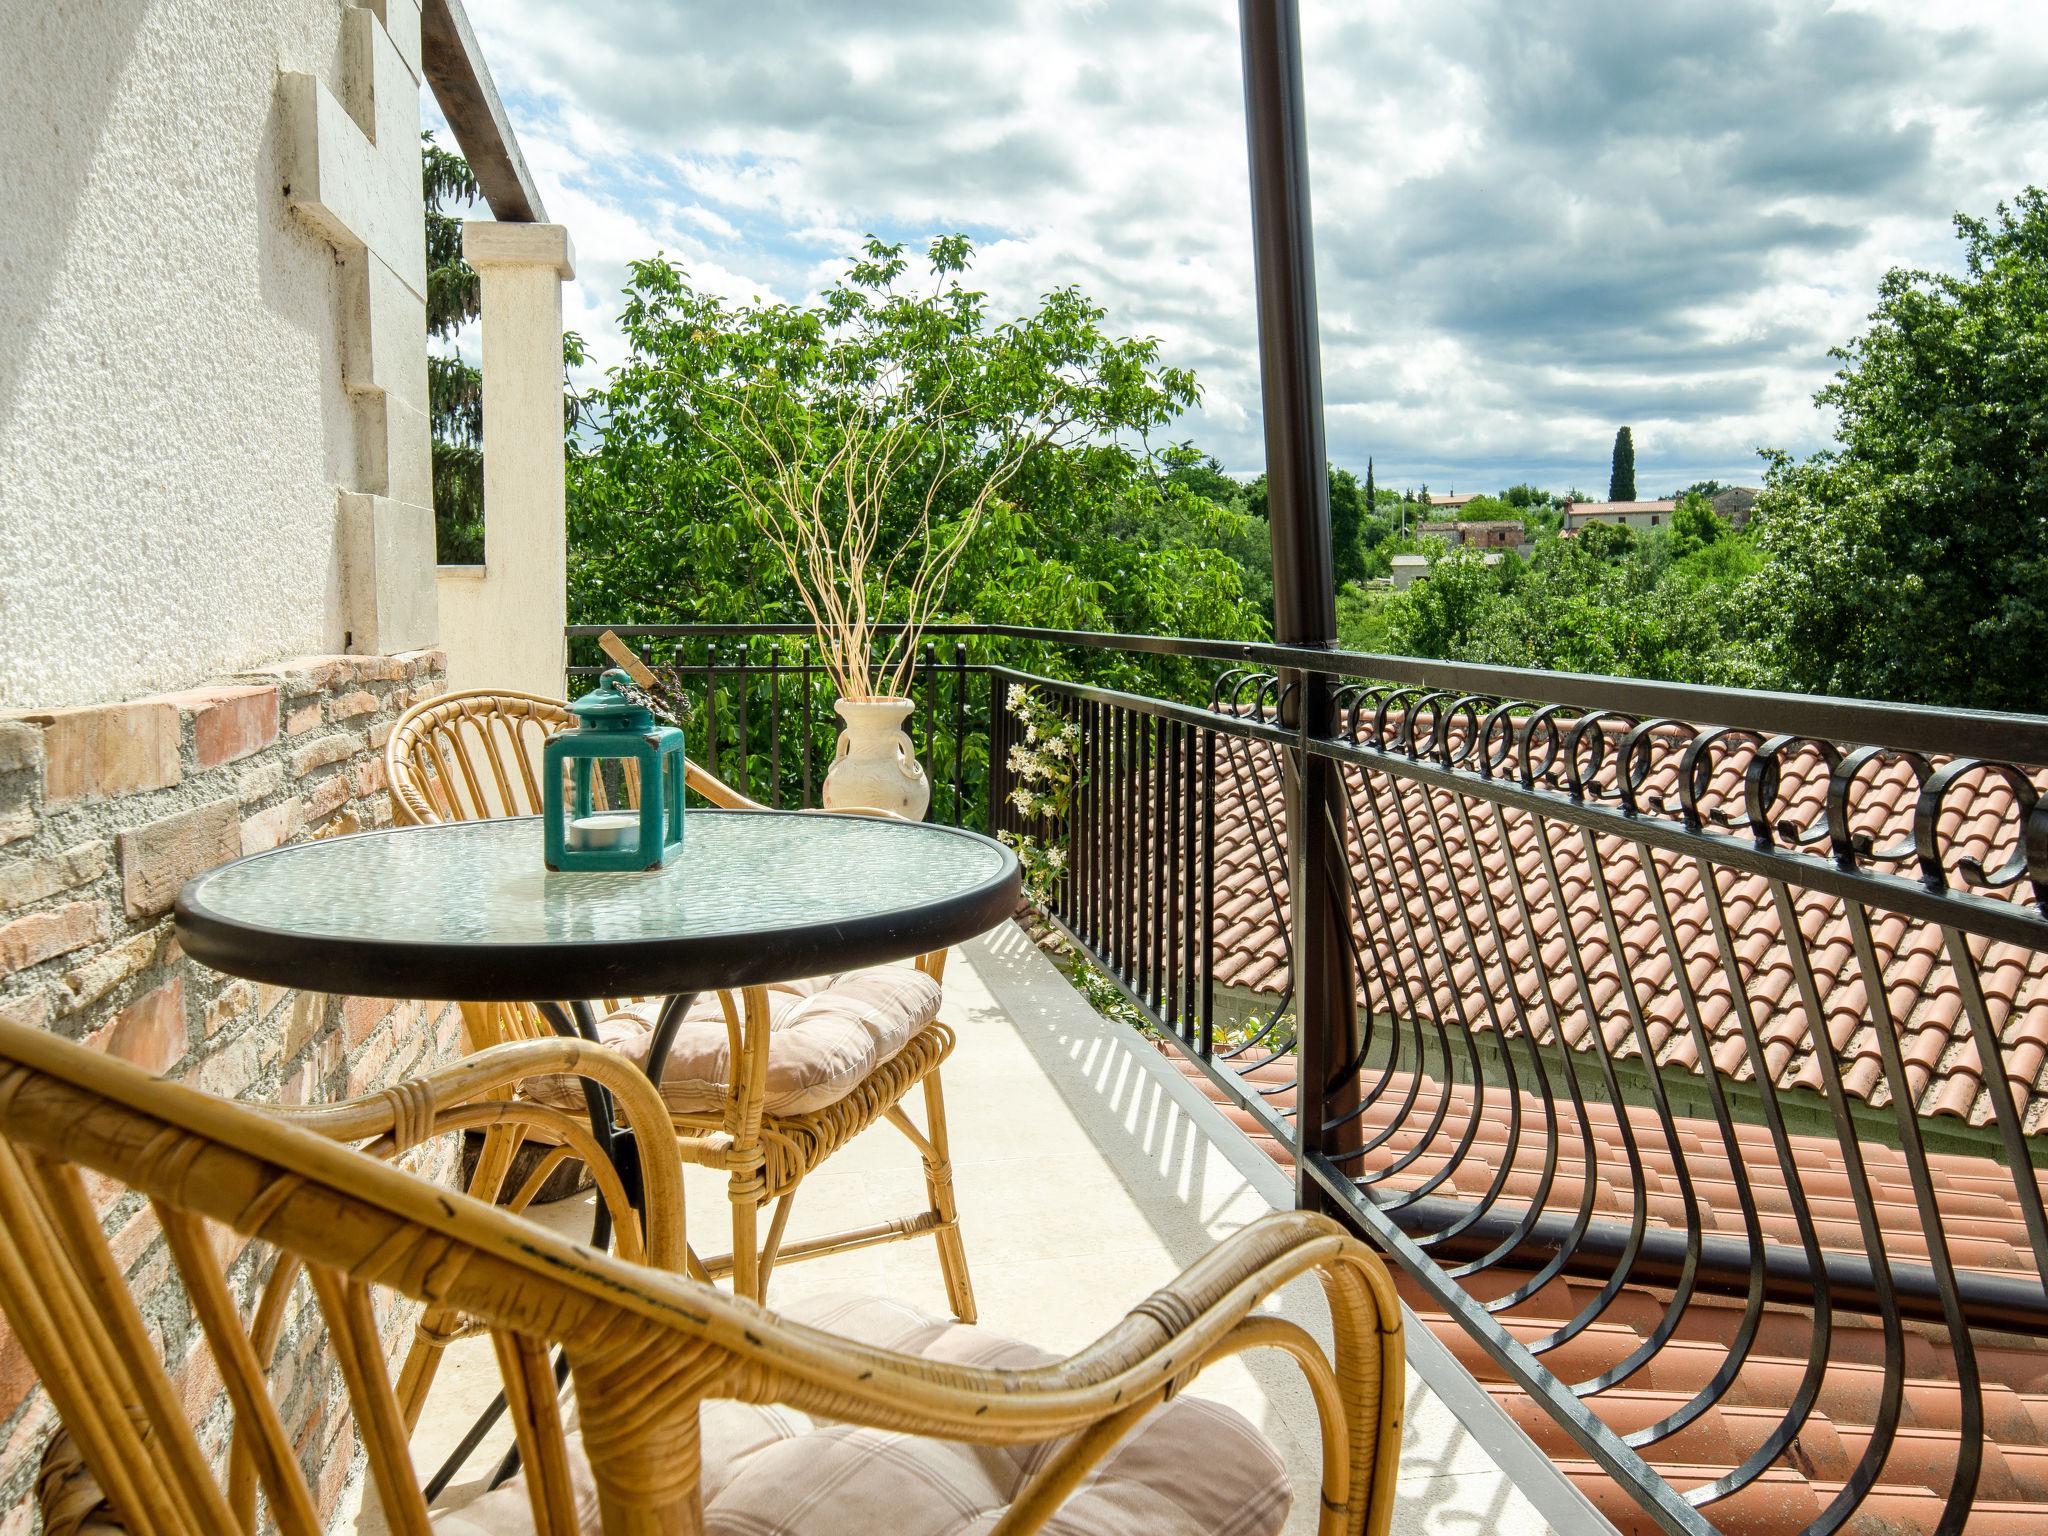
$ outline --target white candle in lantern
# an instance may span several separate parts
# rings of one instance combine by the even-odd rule
[[[639,816],[637,812],[603,812],[573,819],[565,830],[565,844],[569,849],[584,850],[616,849],[636,845],[638,838]]]

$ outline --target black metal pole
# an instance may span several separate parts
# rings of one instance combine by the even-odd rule
[[[1299,17],[1296,0],[1240,0],[1270,536],[1274,559],[1274,639],[1299,648],[1333,649],[1336,643],[1335,582],[1331,535]],[[1357,1085],[1333,1079],[1354,1057],[1359,1023],[1349,960],[1349,870],[1341,837],[1341,771],[1337,764],[1296,747],[1286,754],[1291,923],[1298,1024],[1298,1200],[1308,1208],[1335,1209],[1306,1167],[1311,1156],[1333,1150],[1324,1126],[1334,1117],[1355,1133],[1356,1118],[1344,1116]],[[1308,737],[1331,734],[1333,678],[1325,672],[1287,668],[1281,675],[1282,723]]]

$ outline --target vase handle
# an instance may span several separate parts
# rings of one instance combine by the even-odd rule
[[[917,781],[923,779],[924,773],[916,758],[915,744],[907,732],[899,729],[895,734],[895,744],[897,752],[899,772],[908,780]]]

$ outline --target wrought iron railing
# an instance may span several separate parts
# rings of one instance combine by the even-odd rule
[[[2011,1426],[2048,1407],[2048,1223],[2039,1171],[2048,1143],[2048,721],[1290,649],[983,628],[949,631],[920,674],[921,741],[941,783],[935,814],[1060,846],[1067,860],[1048,898],[1054,919],[1300,1174],[1303,1199],[1343,1214],[1396,1259],[1414,1304],[1456,1320],[1483,1365],[1547,1410],[1588,1482],[1619,1490],[1634,1521],[1687,1534],[1746,1528],[1759,1499],[1792,1499],[1815,1536],[1874,1519],[1945,1534],[2048,1502],[2015,1467],[2048,1460],[2048,1423],[2022,1457]],[[1028,823],[1013,806],[1016,686],[1079,728],[1079,772],[1064,824]],[[683,670],[715,694],[725,729],[803,688],[805,730],[829,731],[815,680],[754,640]],[[1155,697],[1074,680],[1104,655],[1168,658],[1207,677],[1194,697]],[[1312,840],[1294,835],[1317,763],[1338,777]],[[730,642],[725,633],[621,630],[657,647]],[[1304,730],[1299,705],[1320,685],[1334,698],[1330,730]],[[740,748],[747,770],[791,789],[789,761]],[[1007,662],[1018,646],[1073,659],[1064,676]]]
[[[838,728],[831,683],[806,625],[571,626],[568,628],[572,688],[580,694],[607,665],[596,639],[612,627],[693,704],[686,732],[691,758],[744,793],[773,806],[816,804],[820,785],[833,760]],[[933,784],[932,818],[959,825],[984,826],[989,682],[985,666],[969,666],[968,630],[950,626],[933,630],[912,673],[913,714],[908,726]]]

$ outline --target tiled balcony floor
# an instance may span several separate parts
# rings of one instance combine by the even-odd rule
[[[1143,1056],[1151,1047],[1094,1014],[1016,928],[1005,927],[956,953],[947,973],[947,1017],[960,1030],[960,1044],[945,1072],[962,1219],[983,1325],[1052,1349],[1078,1349],[1219,1240],[1270,1208],[1241,1166],[1207,1138],[1213,1110],[1186,1102]],[[1409,1536],[1535,1536],[1551,1527],[1430,1389],[1410,1371],[1396,1532]],[[923,1193],[916,1156],[903,1139],[882,1126],[863,1136],[805,1183],[791,1219],[791,1238],[905,1213]],[[1314,1531],[1318,1459],[1312,1410],[1298,1374],[1279,1356],[1251,1356],[1210,1368],[1189,1390],[1236,1405],[1279,1447],[1296,1477],[1297,1495],[1289,1533]],[[894,1244],[791,1266],[773,1276],[770,1304],[821,1291],[867,1290],[897,1297],[943,1317],[945,1297],[931,1244]],[[476,1341],[450,1352],[414,1445],[422,1469],[435,1467],[497,1386],[488,1342]],[[700,1249],[723,1250],[725,1203],[720,1180],[691,1169],[687,1195]],[[1313,1279],[1284,1292],[1277,1308],[1327,1339],[1326,1311]],[[502,1428],[441,1502],[457,1504],[475,1495],[511,1436]],[[589,1228],[585,1201],[548,1208],[544,1218],[582,1234]],[[372,1510],[358,1524],[364,1534],[384,1529]]]

